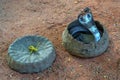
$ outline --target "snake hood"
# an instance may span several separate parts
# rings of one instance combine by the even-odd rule
[[[99,41],[101,36],[99,30],[97,28],[93,18],[91,9],[87,7],[88,8],[86,8],[79,14],[78,19],[80,24],[91,32],[94,36],[96,42]]]

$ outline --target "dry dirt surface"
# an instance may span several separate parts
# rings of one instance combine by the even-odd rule
[[[0,80],[120,80],[120,0],[0,0]],[[94,16],[94,19],[99,21],[105,25],[107,30],[109,33],[110,42],[109,47],[106,52],[102,55],[97,57],[88,59],[78,58],[69,54],[64,48],[62,45],[62,41],[61,36],[63,31],[67,25],[69,23],[75,19],[76,19],[81,10],[87,6],[91,8]],[[21,74],[17,72],[12,70],[8,67],[6,59],[7,51],[7,50],[9,46],[16,38],[27,35],[41,35],[46,37],[50,39],[53,43],[56,49],[56,52],[57,56],[55,62],[54,62],[52,67],[40,73],[28,74]]]

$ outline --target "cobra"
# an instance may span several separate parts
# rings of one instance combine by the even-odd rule
[[[91,10],[89,8],[85,8],[83,12],[78,16],[79,23],[84,27],[90,31],[93,35],[95,39],[96,43],[97,42],[99,41],[101,36],[99,31],[96,26],[94,21],[93,18]]]

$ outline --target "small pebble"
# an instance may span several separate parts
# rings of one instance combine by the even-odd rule
[[[38,80],[41,78],[39,77],[35,78]]]
[[[79,1],[74,1],[75,4],[79,3],[77,2]]]
[[[107,78],[107,76],[105,75],[102,77]]]
[[[111,59],[108,59],[108,61],[111,61]]]
[[[84,66],[80,64],[79,67],[80,67]]]
[[[70,57],[69,59],[68,57],[68,61],[71,61]]]

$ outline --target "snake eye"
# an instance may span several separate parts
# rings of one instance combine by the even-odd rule
[[[85,20],[81,17],[80,20],[83,21]]]
[[[82,17],[79,19],[83,22],[85,22],[85,19]]]
[[[87,15],[88,18],[91,18],[91,14],[89,12]]]

